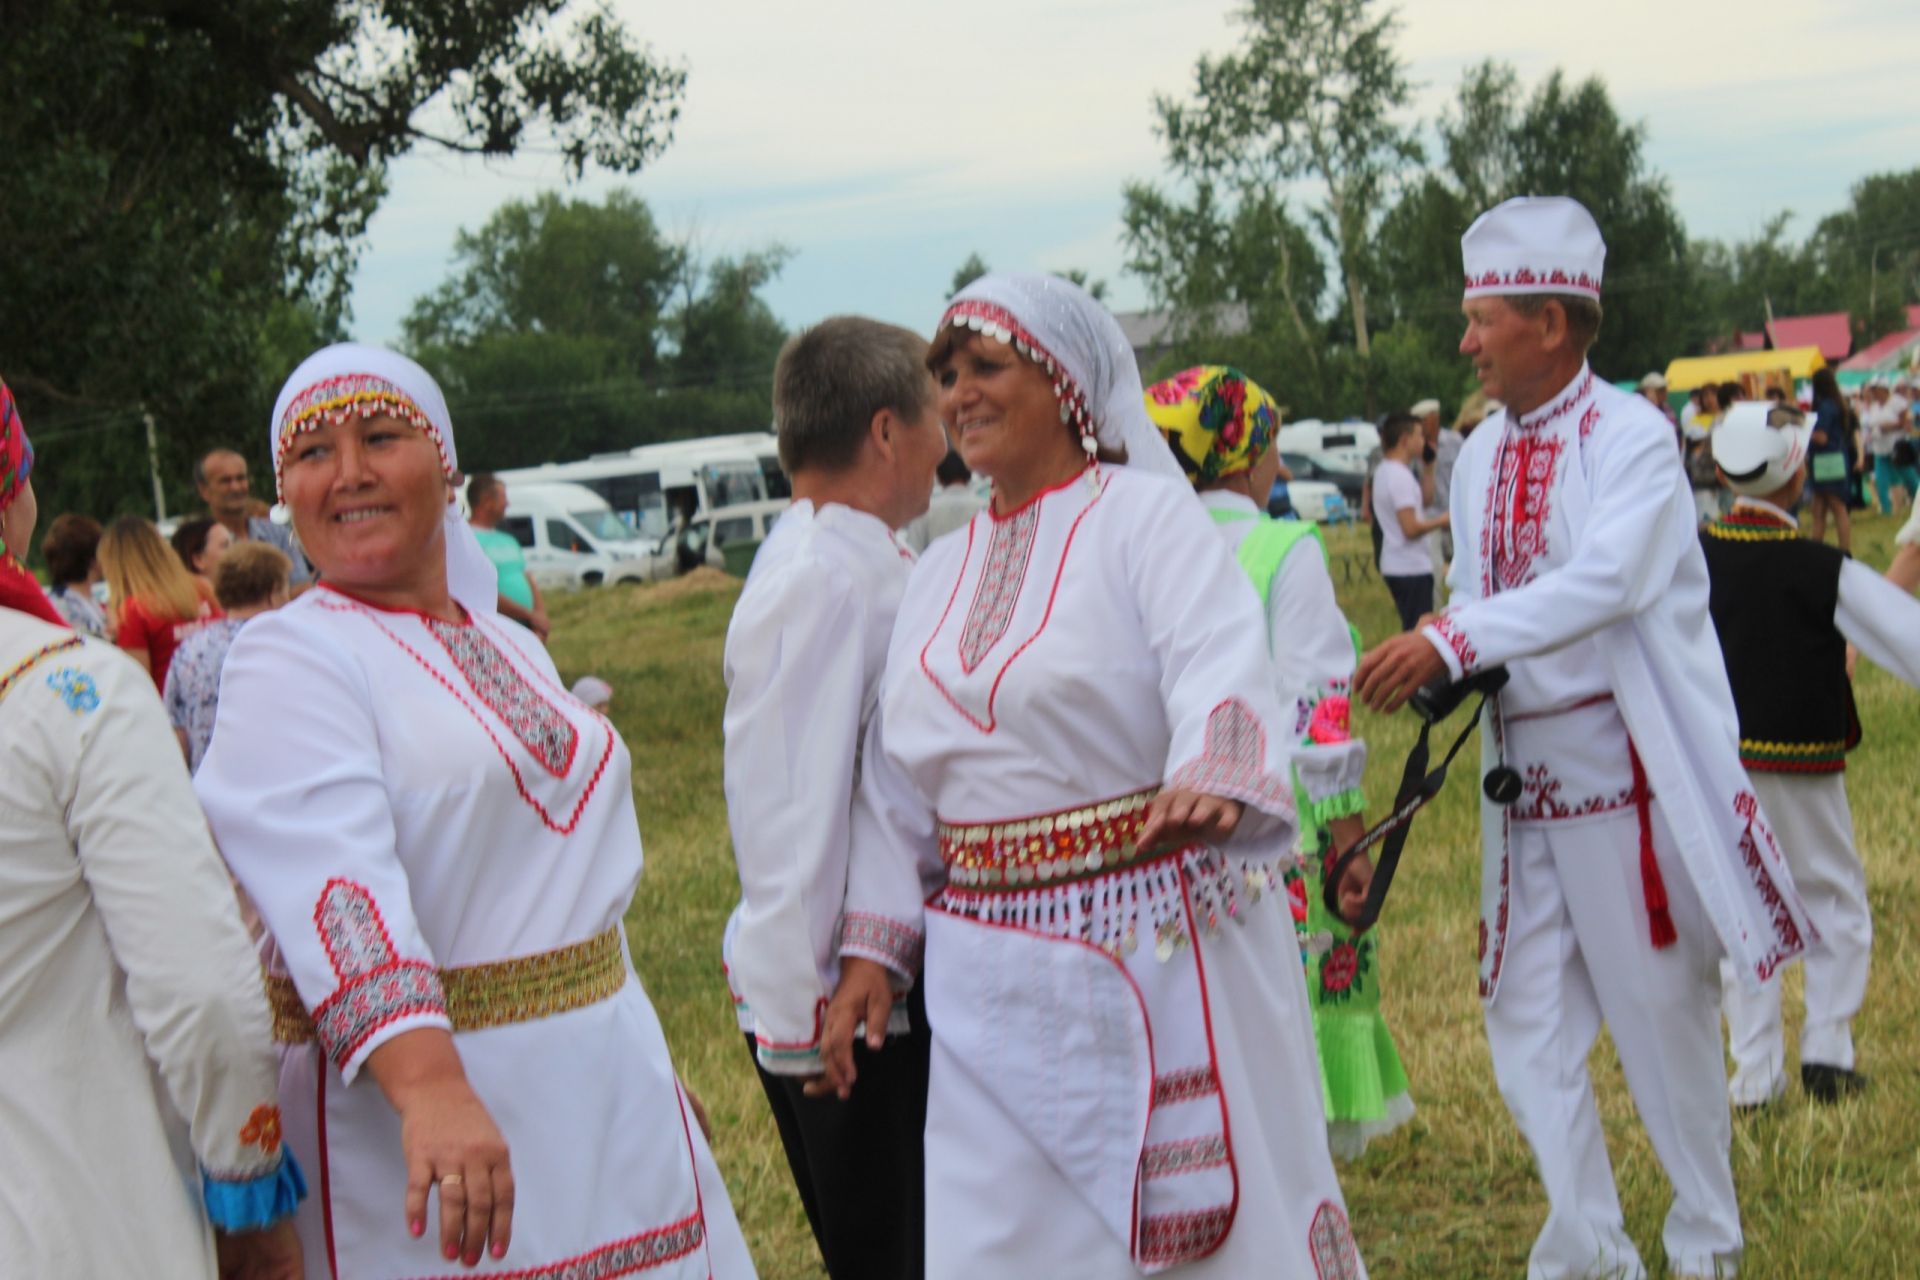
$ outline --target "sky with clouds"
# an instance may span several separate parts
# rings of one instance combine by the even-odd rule
[[[1162,173],[1151,99],[1187,91],[1196,58],[1232,49],[1238,0],[819,0],[797,5],[764,0],[614,0],[628,26],[689,71],[681,121],[666,155],[633,179],[594,173],[567,188],[558,159],[533,154],[494,164],[421,151],[398,162],[355,280],[353,332],[364,340],[395,340],[409,305],[446,276],[456,231],[477,227],[500,202],[559,187],[593,200],[616,184],[634,188],[670,234],[691,238],[709,257],[781,242],[795,255],[765,296],[788,326],[854,311],[928,330],[936,318],[955,268],[974,250],[996,268],[1057,270],[1078,267],[1111,281],[1110,301],[1121,310],[1146,304],[1142,286],[1122,274],[1121,185]],[[1574,79],[1602,76],[1621,114],[1648,126],[1647,160],[1666,177],[1691,235],[1743,239],[1779,209],[1793,210],[1792,238],[1844,203],[1859,177],[1920,164],[1920,6],[1909,0],[1617,0],[1577,7],[1526,0],[1406,0],[1398,46],[1416,84],[1416,116],[1431,120],[1451,98],[1465,68],[1489,56],[1514,64],[1528,90],[1557,67]]]

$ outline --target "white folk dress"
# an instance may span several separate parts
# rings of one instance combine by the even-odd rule
[[[459,626],[414,613],[376,610],[323,586],[245,628],[226,662],[215,736],[195,781],[220,847],[270,930],[275,971],[289,973],[318,1030],[318,1041],[284,1049],[280,1090],[291,1143],[316,1188],[300,1223],[309,1275],[364,1279],[502,1274],[526,1280],[581,1276],[734,1277],[753,1275],[726,1193],[680,1093],[656,1013],[632,970],[615,996],[545,1017],[455,1033],[466,1074],[508,1142],[517,1195],[509,1253],[469,1271],[440,1257],[436,1231],[411,1239],[402,1212],[406,1179],[397,1114],[362,1068],[371,1051],[405,1030],[450,1026],[436,971],[551,952],[619,927],[643,866],[625,747],[609,722],[566,693],[547,654],[528,634],[481,607]]]
[[[232,891],[193,798],[184,763],[148,676],[116,648],[0,607],[0,1080],[0,1272],[19,1277],[150,1277],[154,1280],[208,1280],[216,1272],[207,1212],[242,1208],[243,1198],[283,1215],[292,1209],[292,1188],[258,1199],[284,1170],[267,1003]]]
[[[1364,1275],[1328,1154],[1312,1033],[1293,925],[1272,870],[1290,857],[1295,823],[1287,752],[1290,718],[1274,696],[1257,598],[1186,485],[1123,467],[1092,470],[1001,517],[986,512],[928,551],[903,598],[856,802],[849,907],[925,932],[924,988],[933,1041],[926,1151],[928,1275],[1245,1276],[1350,1280]],[[1132,844],[1148,794],[1165,783],[1245,801],[1242,827],[1225,847],[1142,857]]]
[[[723,954],[739,1026],[754,1037],[759,1064],[774,1074],[818,1075],[820,1012],[837,985],[842,950],[886,964],[908,986],[918,971],[917,937],[876,918],[845,917],[851,796],[859,778],[860,743],[875,704],[897,607],[915,560],[880,519],[835,502],[818,509],[804,498],[787,510],[758,552],[729,626],[726,644],[725,784],[729,822],[743,896],[728,922]],[[905,1005],[895,1008],[894,1029],[907,1031]]]

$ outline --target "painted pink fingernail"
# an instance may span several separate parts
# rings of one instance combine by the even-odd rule
[[[425,1225],[424,1220],[415,1220],[409,1223],[409,1229],[411,1234],[415,1237],[419,1237],[423,1235],[425,1230]]]
[[[491,1247],[491,1254],[496,1259],[503,1258],[507,1248],[504,1244],[496,1242]]]
[[[448,1244],[443,1247],[443,1254],[446,1259],[453,1260],[459,1256],[459,1251],[457,1246],[453,1244]]]

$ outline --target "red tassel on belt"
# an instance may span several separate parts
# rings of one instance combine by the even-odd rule
[[[1640,867],[1644,899],[1649,921],[1653,948],[1657,950],[1673,945],[1677,940],[1677,933],[1671,917],[1665,884],[1655,855],[1651,820],[1650,791],[1642,761],[1629,741],[1629,747],[1640,840]]]

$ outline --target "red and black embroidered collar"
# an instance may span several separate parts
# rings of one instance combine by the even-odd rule
[[[1546,426],[1569,413],[1589,395],[1593,386],[1593,376],[1589,367],[1583,364],[1580,372],[1560,394],[1532,414],[1514,417],[1515,426],[1523,430],[1532,431]]]

